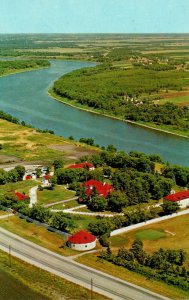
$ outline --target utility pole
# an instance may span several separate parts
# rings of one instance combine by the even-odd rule
[[[93,279],[91,277],[91,300],[93,300]]]
[[[9,245],[9,265],[10,269],[12,265],[11,258],[11,245]]]

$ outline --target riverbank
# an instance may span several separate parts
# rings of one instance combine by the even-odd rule
[[[151,124],[149,125],[141,122],[137,122],[128,120],[126,120],[122,117],[118,117],[105,113],[102,112],[102,111],[92,108],[90,108],[87,106],[79,104],[77,101],[73,100],[68,100],[67,98],[63,98],[55,93],[51,87],[48,91],[48,95],[54,99],[55,100],[63,103],[70,106],[87,112],[96,114],[100,115],[117,120],[125,122],[129,124],[131,124],[149,129],[150,130],[154,130],[165,133],[189,139],[189,133],[188,131],[188,135],[183,134],[182,131],[179,131],[175,132],[172,130],[171,129],[169,130],[163,128],[162,129],[163,125],[159,125],[162,127],[160,129],[159,126],[155,124]]]
[[[29,68],[17,70],[15,68],[15,72],[14,70],[12,70],[4,74],[0,74],[0,78],[3,77],[16,74],[21,73],[29,72],[32,71],[36,70],[45,69],[49,68],[51,66],[44,66],[46,67]]]

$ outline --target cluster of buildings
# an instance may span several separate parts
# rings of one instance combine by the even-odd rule
[[[82,251],[90,250],[96,247],[96,242],[97,240],[95,236],[84,230],[82,230],[69,237],[67,243],[69,247],[75,250]],[[106,198],[113,190],[113,186],[107,183],[98,181],[98,180],[90,179],[84,183],[86,194],[89,198],[94,189],[98,195]],[[164,202],[168,201],[169,202],[177,202],[181,208],[189,207],[189,190],[185,190],[178,192],[172,191],[172,193],[164,197]],[[86,168],[92,172],[95,168],[93,164],[86,162],[82,162],[84,163],[75,164],[68,167],[68,168],[73,169]],[[47,174],[47,168],[43,167],[41,169],[42,184],[47,186],[51,183],[49,181],[52,174]],[[36,171],[28,170],[25,174],[23,180],[36,179]],[[27,195],[20,193],[16,191],[15,194],[19,201],[30,199]]]

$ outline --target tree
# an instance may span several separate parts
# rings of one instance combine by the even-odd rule
[[[55,228],[59,230],[65,231],[68,232],[72,230],[76,226],[73,220],[69,218],[62,212],[57,212],[59,213],[54,214],[51,219],[50,221],[50,225]]]
[[[96,211],[102,211],[106,210],[107,206],[107,201],[104,197],[100,196],[95,196],[97,197],[92,198],[88,205],[91,210]]]
[[[99,236],[106,234],[108,234],[109,236],[110,232],[114,229],[114,227],[111,221],[111,220],[106,218],[107,219],[101,219],[103,220],[99,219],[97,222],[93,223],[89,223],[88,227],[89,231],[91,231],[94,235]]]
[[[56,159],[58,160],[54,160],[53,165],[55,170],[60,169],[58,168],[63,168],[65,163],[66,162],[62,159]]]
[[[23,179],[23,177],[25,173],[25,167],[21,165],[19,165],[15,167],[15,169],[18,175],[18,181],[24,180]]]
[[[146,257],[146,253],[143,250],[143,244],[141,240],[134,240],[134,241],[130,249],[130,252],[133,253],[134,256],[140,264],[144,264],[145,262]]]
[[[113,191],[113,192],[109,194],[108,199],[108,206],[111,211],[119,212],[123,211],[121,210],[128,205],[128,201],[125,194],[123,192],[119,191]]]
[[[115,152],[118,150],[116,148],[113,144],[109,144],[106,149],[108,152]]]
[[[167,214],[171,214],[177,211],[180,207],[178,203],[176,202],[169,201],[165,201],[161,206],[162,206],[164,214],[167,215]]]

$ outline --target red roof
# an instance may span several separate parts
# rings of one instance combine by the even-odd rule
[[[103,183],[99,181],[92,179],[88,181],[84,184],[84,185],[86,189],[86,194],[89,196],[90,195],[93,188],[94,187],[96,188],[97,192],[99,195],[103,195],[106,198],[107,197],[109,193],[113,191],[113,187],[110,185],[106,183]]]
[[[96,239],[97,238],[88,232],[83,230],[82,230],[80,231],[68,238],[68,242],[69,242],[73,244],[85,244],[94,242]]]
[[[83,168],[87,167],[90,168],[94,168],[94,165],[90,163],[86,162],[82,163],[69,166],[68,168]]]
[[[23,200],[30,198],[29,197],[21,193],[17,192],[15,192],[16,197],[17,195],[18,200],[22,201]]]
[[[164,197],[165,200],[170,200],[168,201],[176,202],[181,200],[185,200],[185,199],[189,198],[189,190],[185,190],[187,191],[183,191],[168,195],[169,196]]]
[[[51,176],[49,175],[45,175],[42,177],[46,180],[49,180]]]

